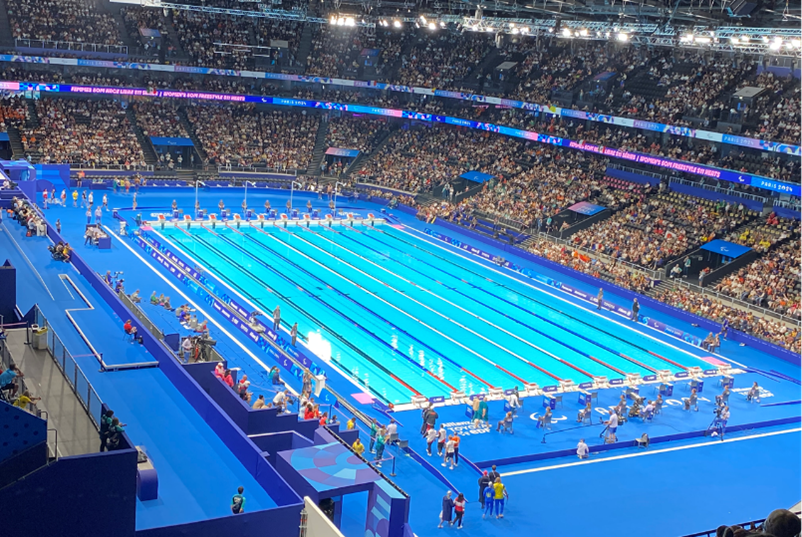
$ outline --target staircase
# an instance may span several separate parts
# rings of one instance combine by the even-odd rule
[[[126,115],[133,129],[139,143],[142,149],[146,164],[156,166],[158,163],[158,158],[154,147],[151,141],[144,133],[142,129],[138,124],[136,120],[136,116],[132,106],[126,107]]]
[[[117,24],[118,32],[123,43],[129,50],[129,54],[134,53],[137,49],[139,45],[130,35],[126,27],[121,4],[109,2],[98,2],[97,5],[98,9],[105,11],[111,15]]]
[[[0,0],[0,47],[13,47],[14,43],[7,13],[7,8],[5,0]]]
[[[192,141],[196,156],[195,161],[195,167],[201,168],[208,157],[201,143],[193,126],[188,117],[184,107],[180,107],[177,111],[181,125],[183,126]]]
[[[372,158],[390,139],[392,136],[399,128],[397,124],[392,123],[389,130],[375,145],[372,151],[368,154],[360,153],[350,164],[344,171],[343,177],[347,178],[354,174],[358,174],[366,162]]]
[[[312,24],[310,23],[304,24],[298,48],[295,55],[295,65],[303,66],[305,71],[307,59],[312,49]]]
[[[18,128],[13,126],[9,125],[7,131],[9,137],[9,141],[12,152],[12,160],[22,159],[25,156],[20,134]]]
[[[661,280],[657,285],[649,289],[645,293],[646,295],[653,298],[662,292],[670,290],[674,285],[671,280]]]
[[[320,167],[325,155],[326,148],[326,136],[328,128],[328,116],[322,116],[316,136],[316,142],[313,151],[313,155],[306,173],[307,176],[320,177],[322,174]]]
[[[173,59],[181,61],[189,59],[189,55],[184,50],[175,27],[174,22],[171,11],[169,16],[163,16],[163,19],[168,28],[168,38],[170,43],[176,51]],[[167,45],[165,42],[165,48]]]
[[[40,126],[40,121],[36,107],[36,102],[33,100],[26,100],[27,110],[27,116],[25,124],[25,130],[34,130]],[[35,164],[40,161],[42,154],[38,151],[34,151],[24,152],[26,153],[22,156],[26,158],[30,157],[29,161]],[[21,150],[25,151],[24,148]]]

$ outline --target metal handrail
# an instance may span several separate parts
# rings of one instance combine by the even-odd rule
[[[800,325],[800,319],[795,319],[776,312],[770,309],[761,307],[741,300],[720,292],[696,285],[681,279],[675,279],[674,282],[682,287],[686,287],[690,290],[696,293],[715,297],[720,300],[729,302],[742,308],[761,313],[796,327]]]
[[[95,427],[99,431],[99,413],[97,419],[93,413],[96,409],[100,413],[103,402],[90,382],[53,328],[48,322],[38,305],[35,305],[35,317],[39,326],[47,328],[52,336],[48,337],[48,353],[55,361],[65,379],[81,403]],[[86,393],[79,389],[80,381],[84,382],[86,386]],[[58,345],[62,351],[59,356]]]
[[[110,45],[94,43],[90,43],[66,41],[60,41],[41,39],[16,38],[15,41],[15,48],[25,48],[48,49],[89,52],[128,55],[129,48],[124,45]]]
[[[671,178],[669,183],[677,183],[692,187],[699,188],[723,194],[730,195],[759,202],[765,204],[767,200],[766,197],[748,193],[733,189],[731,190],[714,185],[706,184],[701,183],[682,178]],[[730,184],[735,185],[735,182]]]
[[[746,529],[747,528],[753,530],[766,521],[766,519],[760,519],[737,524],[739,526]],[[683,536],[684,537],[711,537],[717,534],[718,529],[709,530]],[[801,511],[793,511],[791,512],[797,516],[802,515]]]
[[[658,281],[664,279],[665,275],[664,269],[648,269],[643,267],[621,259],[617,259],[598,251],[591,250],[587,248],[573,244],[569,239],[558,238],[541,231],[537,231],[533,237],[540,239],[544,238],[552,242],[558,243],[587,254],[588,256],[597,258],[609,264],[623,265],[633,271],[644,274],[653,280]]]

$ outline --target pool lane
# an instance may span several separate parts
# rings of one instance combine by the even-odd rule
[[[453,302],[456,307],[470,312],[501,331],[513,333],[515,338],[521,338],[574,365],[582,372],[587,372],[594,376],[621,377],[626,372],[609,364],[621,359],[618,353],[589,339],[578,337],[556,323],[550,323],[528,310],[520,308],[515,304],[488,293],[476,292],[484,291],[434,266],[406,254],[402,259],[392,257],[387,248],[377,249],[371,246],[372,235],[347,227],[345,232],[323,232],[310,240],[320,245],[335,244],[346,253],[348,260],[358,265],[363,262],[353,257],[361,257],[370,264],[405,282],[410,281],[419,288],[428,288],[427,293],[436,301]],[[628,372],[637,372],[645,375],[654,372],[648,368],[631,363]],[[571,378],[579,383],[589,379],[577,378],[575,372]]]
[[[395,229],[390,226],[383,226],[367,233],[370,237],[384,244],[392,250],[405,252],[409,255],[441,267],[443,271],[480,288],[485,292],[496,295],[517,304],[525,309],[559,324],[579,334],[589,337],[634,359],[655,369],[667,369],[673,372],[681,371],[690,366],[710,367],[708,363],[701,359],[698,350],[693,349],[685,350],[654,339],[639,331],[578,306],[568,303],[513,278],[500,277],[499,273],[479,263],[467,262],[465,257],[446,248],[439,248],[416,234]],[[624,359],[620,364],[630,371],[632,364]]]
[[[405,370],[410,364],[406,364],[401,369],[401,361],[391,352],[366,343],[364,347],[378,355],[380,363],[399,368],[409,388],[393,379],[391,375],[365,358],[367,351],[360,349],[356,350],[343,341],[340,332],[351,326],[343,317],[326,312],[324,324],[315,315],[322,314],[320,304],[316,297],[333,291],[323,288],[300,286],[281,277],[279,272],[272,271],[213,235],[200,229],[189,234],[177,229],[165,229],[163,234],[189,252],[219,278],[256,305],[269,316],[276,305],[281,305],[283,322],[298,322],[300,334],[319,333],[331,344],[331,358],[361,383],[372,389],[375,394],[390,402],[408,402],[416,391],[443,393],[443,387],[435,387],[422,371]],[[277,267],[283,265],[265,255],[267,263],[273,261]]]
[[[485,388],[491,386],[502,387],[518,384],[522,382],[555,383],[553,379],[535,368],[528,366],[508,370],[500,367],[492,360],[482,355],[466,342],[442,331],[442,323],[429,324],[429,320],[423,320],[409,312],[408,303],[399,304],[391,301],[396,298],[382,288],[375,292],[366,286],[363,275],[349,277],[335,269],[332,263],[320,262],[295,246],[303,246],[303,242],[290,233],[275,229],[248,228],[243,231],[258,243],[269,248],[281,248],[281,255],[329,286],[367,305],[382,318],[409,334],[415,334],[415,339],[425,342],[428,349],[436,349],[439,354],[457,362],[471,373],[471,378],[464,381],[468,383],[459,387],[470,393],[472,387],[477,393],[476,384],[485,384]],[[470,368],[464,365],[468,357],[472,357]],[[358,280],[351,279],[358,276]]]

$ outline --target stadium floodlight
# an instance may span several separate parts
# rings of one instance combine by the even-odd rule
[[[428,25],[428,29],[431,30],[435,30],[437,29],[437,25],[433,22],[430,22]]]
[[[572,33],[570,29],[568,28],[563,28],[562,32],[563,36],[568,38],[572,37]]]
[[[393,21],[393,26],[396,28],[400,28],[402,27],[402,23],[401,21],[396,19],[396,20]]]
[[[798,48],[802,47],[802,40],[798,39],[793,39],[792,38],[791,43],[793,46],[793,47]]]
[[[697,43],[704,44],[708,44],[712,42],[712,39],[708,37],[701,36],[697,36],[692,40]]]
[[[616,37],[617,37],[618,40],[622,42],[627,42],[629,39],[629,35],[623,32],[619,32]]]
[[[777,37],[769,44],[769,49],[773,51],[778,51],[781,47],[783,42],[781,38]]]
[[[579,34],[583,37],[587,37],[589,33],[587,29],[586,28],[582,28],[581,30],[580,28]]]

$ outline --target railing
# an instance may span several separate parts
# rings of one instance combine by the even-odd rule
[[[699,286],[680,279],[675,279],[674,283],[680,287],[684,287],[694,292],[714,297],[723,302],[728,302],[733,306],[753,311],[789,324],[792,326],[800,326],[800,319],[795,319],[778,313],[770,309],[761,307],[735,298],[723,293],[704,287]]]
[[[570,240],[560,238],[549,235],[544,232],[538,231],[532,236],[537,239],[543,239],[563,245],[571,249],[579,251],[586,254],[592,258],[597,258],[607,263],[626,266],[629,270],[643,274],[653,280],[661,280],[665,278],[665,269],[649,269],[624,260],[614,258],[604,253],[573,244]]]
[[[133,302],[128,295],[121,291],[116,294],[124,304],[151,334],[159,340],[164,340],[164,333],[159,329],[156,326],[148,317],[137,303]]]
[[[489,221],[494,222],[498,218],[498,224],[506,228],[510,228],[520,232],[527,230],[529,226],[524,223],[524,222],[514,219],[477,211],[476,214],[481,217]]]
[[[802,207],[801,199],[792,198],[788,200],[781,200],[777,199],[773,201],[773,206],[775,206],[795,210],[799,211]]]
[[[69,164],[72,171],[73,170],[109,170],[132,171],[154,171],[154,165],[147,165],[142,166],[134,164],[127,167],[123,164],[116,165],[112,164],[105,164],[99,165],[81,161],[69,161],[67,162],[60,162],[54,164]]]
[[[57,364],[66,380],[86,411],[96,428],[99,428],[101,413],[102,401],[74,358],[63,343],[38,306],[35,306],[35,317],[37,325],[48,329],[48,352]]]
[[[61,51],[75,51],[121,55],[128,56],[128,47],[119,45],[109,45],[90,43],[29,39],[19,38],[15,40],[15,48],[51,49]]]
[[[765,521],[767,519],[761,519],[737,524],[739,526],[750,531],[758,529]],[[717,535],[717,529],[709,530],[683,536],[684,537],[712,537]],[[792,511],[794,515],[800,516],[800,511]]]
[[[228,165],[218,165],[216,166],[218,173],[229,172],[241,172],[264,173],[276,173],[297,176],[298,174],[298,169],[282,168],[273,168],[256,164],[244,165]],[[207,170],[209,167],[205,167]]]
[[[666,179],[666,180],[670,179],[670,176],[650,171],[638,169],[618,164],[610,164],[609,167],[615,169],[619,169],[619,170],[640,175],[648,176],[660,180]]]
[[[671,178],[669,183],[677,183],[692,187],[701,188],[710,191],[725,194],[755,201],[765,204],[767,200],[766,197],[748,193],[733,189],[724,188],[719,186],[702,183],[680,178]],[[734,187],[735,183],[730,184]]]

